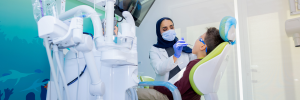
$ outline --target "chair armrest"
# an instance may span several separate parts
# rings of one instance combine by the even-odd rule
[[[178,89],[177,88],[177,87],[172,84],[168,82],[158,81],[155,81],[151,82],[141,82],[137,85],[142,86],[163,86],[169,89],[171,92],[173,96],[173,99],[176,100],[182,100],[181,95]]]

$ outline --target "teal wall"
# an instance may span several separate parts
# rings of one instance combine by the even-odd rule
[[[1,12],[0,21],[0,100],[26,100],[26,95],[31,96],[35,95],[35,100],[41,100],[40,94],[46,94],[41,91],[46,91],[46,88],[44,88],[42,81],[50,78],[50,70],[48,61],[45,49],[42,43],[42,39],[38,38],[38,34],[37,25],[35,21],[33,16],[31,0],[0,0],[0,14]],[[84,20],[84,31],[86,32],[93,33],[93,28],[91,22],[92,21],[88,18]],[[66,11],[70,9],[79,5],[84,5],[84,4],[75,0],[67,0],[66,5]],[[96,9],[97,12],[102,14],[101,19],[104,17],[104,12],[100,10]]]

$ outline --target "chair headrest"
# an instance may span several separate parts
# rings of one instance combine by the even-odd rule
[[[220,35],[223,40],[230,43],[232,45],[234,45],[236,40],[236,20],[235,18],[230,16],[225,16],[227,17],[224,17],[220,23],[219,30]]]

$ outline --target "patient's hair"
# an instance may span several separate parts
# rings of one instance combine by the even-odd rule
[[[220,43],[224,42],[224,40],[220,37],[219,30],[217,28],[213,27],[211,27],[207,28],[207,30],[206,35],[204,41],[207,46],[207,51],[206,53],[207,55],[217,47]]]

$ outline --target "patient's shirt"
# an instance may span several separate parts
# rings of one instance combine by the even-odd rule
[[[182,100],[200,100],[200,98],[201,96],[196,93],[192,88],[190,84],[189,77],[190,70],[191,70],[194,65],[198,63],[201,59],[196,59],[191,61],[190,61],[186,68],[186,69],[183,74],[183,77],[178,81],[174,84],[177,87],[181,94]],[[162,93],[163,94],[168,95],[166,96],[170,99],[168,100],[173,100],[173,97],[171,92],[168,88],[161,86],[154,86],[154,89]]]

